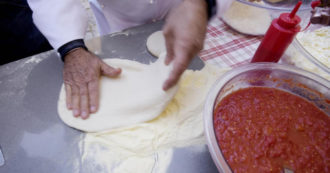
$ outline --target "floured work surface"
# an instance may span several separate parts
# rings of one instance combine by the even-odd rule
[[[30,63],[34,58],[32,57],[20,60],[0,67],[1,74],[0,95],[1,104],[0,111],[0,143],[5,160],[5,164],[0,167],[0,172],[12,173],[13,172],[25,172],[28,170],[35,173],[82,172],[99,172],[99,165],[81,161],[83,150],[84,140],[85,134],[66,125],[59,119],[57,111],[57,103],[60,89],[63,81],[62,76],[63,63],[55,52],[51,51],[35,56],[38,60],[38,63]],[[148,53],[144,44],[148,36],[162,27],[162,21],[128,29],[125,34],[116,34],[100,37],[101,45],[101,52],[95,53],[102,58],[115,57],[123,59],[135,60],[147,64],[157,59]],[[186,147],[179,152],[174,151],[172,160],[170,166],[169,173],[187,171],[191,173],[198,173],[207,166],[211,167],[215,165],[211,161],[201,165],[201,160],[204,161],[211,158],[204,144],[204,148],[201,152],[191,153],[190,147]],[[200,69],[204,66],[202,61],[198,58],[194,58],[188,69]],[[85,41],[90,43],[95,39]],[[18,74],[24,74],[24,78]],[[187,164],[181,164],[183,160]],[[214,172],[218,172],[214,167]],[[193,155],[197,157],[190,157]]]

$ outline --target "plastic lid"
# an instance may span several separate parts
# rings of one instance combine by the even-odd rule
[[[296,26],[300,23],[301,20],[299,16],[296,15],[296,13],[301,5],[302,3],[300,0],[296,5],[294,9],[293,9],[291,13],[282,13],[279,18],[278,23],[281,26],[285,28],[292,28]]]
[[[278,23],[281,26],[285,28],[293,28],[299,24],[301,20],[299,16],[295,15],[293,18],[289,17],[290,13],[282,13],[279,18]]]

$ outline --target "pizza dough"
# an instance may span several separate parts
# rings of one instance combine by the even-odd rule
[[[269,27],[272,21],[271,17],[269,13],[266,9],[263,9],[255,7],[238,2],[234,1],[231,6],[225,13],[222,18],[224,22],[237,31],[244,34],[253,35],[264,35]]]
[[[148,37],[146,44],[148,51],[153,55],[157,57],[159,57],[159,56],[161,53],[166,51],[165,40],[164,36],[162,31],[156,31]]]
[[[161,114],[161,113],[175,94],[178,88],[177,86],[173,87],[166,92],[162,90],[163,82],[167,79],[172,68],[172,66],[167,66],[164,64],[165,54],[163,54],[155,63],[148,65],[142,64],[135,61],[120,59],[106,59],[105,62],[113,66],[122,68],[122,72],[120,76],[114,79],[112,78],[102,77],[100,81],[100,104],[98,112],[90,115],[90,116],[87,120],[83,120],[80,118],[76,118],[72,115],[72,111],[68,110],[65,103],[65,93],[64,86],[62,86],[58,103],[58,113],[63,122],[72,127],[83,131],[92,132],[102,131],[123,126],[126,126],[150,120]]]
[[[81,172],[95,172],[95,165],[102,168],[102,172],[121,173],[149,173],[153,172],[158,173],[164,173],[169,172],[168,168],[171,164],[177,148],[189,146],[194,146],[189,148],[190,152],[195,153],[199,153],[205,149],[205,139],[203,127],[203,110],[207,93],[216,80],[229,69],[220,68],[207,64],[199,71],[186,70],[181,77],[179,84],[179,89],[164,111],[156,118],[149,121],[121,128],[111,130],[106,132],[94,133],[87,133],[84,137],[83,143],[79,149],[83,153],[79,163],[82,163]]]

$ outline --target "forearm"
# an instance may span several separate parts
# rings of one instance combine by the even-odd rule
[[[84,37],[87,25],[87,16],[85,11],[79,0],[28,0],[29,5],[33,12],[33,20],[35,24],[41,32],[48,40],[54,49],[58,49],[65,44],[73,40],[81,39],[85,38]]]

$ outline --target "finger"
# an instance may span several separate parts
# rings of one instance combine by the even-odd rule
[[[178,81],[180,78],[181,74],[185,71],[186,67],[182,65],[178,65],[180,66],[174,66],[174,67],[169,77],[165,82],[163,86],[163,90],[165,90],[165,91],[169,89],[175,85]]]
[[[82,119],[87,119],[89,115],[89,103],[88,99],[89,101],[88,94],[88,89],[87,84],[88,86],[87,82],[85,85],[81,85],[79,88],[80,100],[80,110],[81,114],[80,115]]]
[[[167,50],[166,55],[165,63],[166,65],[170,64],[170,63],[174,58],[175,54],[174,56],[173,46],[174,48],[174,42],[171,40],[167,41],[166,42],[166,52]]]
[[[190,60],[189,51],[183,47],[180,50],[178,47],[176,55],[177,54],[178,55],[174,61],[173,68],[168,79],[165,82],[163,86],[163,90],[167,90],[176,84],[180,78],[180,77],[185,70],[188,66],[190,62]]]
[[[95,113],[98,109],[99,105],[99,80],[97,80],[89,82],[88,86],[89,100],[90,111],[91,113]]]
[[[71,94],[72,100],[72,104],[73,114],[75,117],[79,117],[80,115],[80,105],[79,101],[80,103],[79,92],[79,87],[75,85],[73,85],[71,86],[71,90],[72,96]]]
[[[101,62],[101,68],[102,74],[107,76],[110,77],[116,77],[121,73],[121,69],[119,68],[114,68],[110,66],[103,62]]]
[[[173,50],[174,46],[174,43],[172,34],[167,34],[165,35],[164,33],[165,37],[166,52],[166,56],[165,63],[167,65],[173,60],[174,56],[174,50],[173,52],[174,48]]]
[[[71,90],[71,86],[69,84],[65,84],[66,102],[67,109],[71,110],[72,108],[72,101],[71,94],[72,96]]]
[[[179,79],[181,75],[185,69],[182,65],[174,65],[169,77],[165,82],[163,86],[163,90],[165,90],[165,91],[169,89],[176,84]]]

